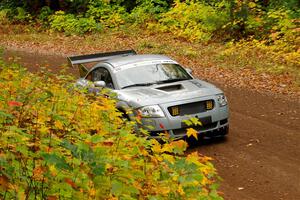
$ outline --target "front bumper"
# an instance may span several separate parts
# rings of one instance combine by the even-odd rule
[[[186,136],[186,128],[193,128],[198,131],[200,136],[212,137],[220,135],[224,135],[228,133],[229,121],[228,122],[229,116],[229,110],[228,105],[220,107],[217,103],[214,108],[205,112],[201,112],[190,115],[184,116],[171,116],[167,109],[169,107],[174,105],[174,103],[169,103],[171,104],[166,104],[160,105],[166,117],[162,118],[143,118],[142,121],[143,128],[149,131],[151,136],[151,137],[155,138],[160,136],[158,134],[168,132],[172,138],[180,138]],[[198,118],[200,122],[205,121],[202,126],[188,126],[183,123],[184,120],[187,120],[194,117]],[[203,100],[202,98],[198,100]],[[194,99],[190,101],[195,101]]]

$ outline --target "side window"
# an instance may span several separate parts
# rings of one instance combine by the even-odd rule
[[[106,85],[106,87],[114,89],[112,88],[114,88],[111,76],[108,70],[104,68],[97,68],[91,72],[87,77],[87,79],[88,79],[94,82],[97,81],[105,81]]]

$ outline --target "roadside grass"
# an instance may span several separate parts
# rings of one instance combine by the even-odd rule
[[[281,56],[281,52],[277,52],[265,45],[258,44],[254,42],[243,42],[235,43],[231,42],[225,43],[216,42],[204,43],[194,43],[178,38],[171,34],[167,33],[156,33],[135,27],[124,27],[119,30],[105,30],[99,33],[89,34],[82,36],[66,36],[60,33],[43,32],[20,26],[6,26],[4,31],[1,32],[0,42],[4,44],[10,42],[32,50],[31,46],[37,46],[38,51],[63,55],[78,54],[84,54],[125,49],[134,49],[140,53],[146,53],[165,54],[170,56],[177,60],[182,64],[195,70],[214,67],[222,69],[236,70],[247,69],[253,70],[259,74],[270,74],[274,76],[281,75],[288,75],[292,80],[291,87],[298,89],[300,85],[300,58],[299,53],[291,54],[290,58],[286,56]]]

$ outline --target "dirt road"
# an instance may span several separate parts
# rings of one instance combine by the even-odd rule
[[[214,163],[220,175],[224,180],[221,185],[221,190],[225,199],[240,200],[252,200],[256,199],[271,200],[283,199],[292,200],[300,199],[300,100],[291,100],[284,96],[278,97],[275,95],[266,95],[244,89],[232,88],[224,88],[219,85],[225,92],[228,98],[231,112],[230,123],[230,133],[225,140],[206,140],[188,150],[191,151],[198,151],[203,154],[214,158]],[[34,66],[29,68],[31,71],[35,71],[39,65],[58,66],[65,62],[65,58],[54,56],[41,56],[19,52],[6,52],[4,56],[7,60],[11,55],[16,55],[20,57],[19,62],[26,66]]]
[[[198,151],[215,159],[214,163],[220,175],[224,180],[221,185],[221,189],[224,194],[225,199],[242,200],[251,200],[258,199],[271,200],[280,199],[295,200],[300,199],[300,103],[261,94],[240,89],[228,88],[224,88],[229,100],[231,113],[230,122],[230,133],[226,140],[220,141],[205,142],[191,151]]]

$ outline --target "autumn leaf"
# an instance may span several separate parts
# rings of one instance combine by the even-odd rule
[[[140,147],[139,150],[140,150],[140,154],[144,156],[148,156],[149,154],[146,149],[145,147]]]
[[[161,145],[157,140],[153,140],[151,141],[152,143],[152,148],[151,148],[154,153],[161,153],[162,149],[161,150]]]
[[[96,190],[93,188],[88,191],[88,192],[91,197],[95,197],[96,195]]]
[[[181,196],[185,195],[185,193],[182,187],[182,185],[179,185],[177,191]]]
[[[186,149],[188,145],[185,141],[181,140],[177,140],[179,141],[173,141],[169,144],[173,146],[173,153],[179,154],[183,154]]]
[[[47,200],[57,200],[59,198],[55,196],[49,196],[48,195]]]
[[[163,154],[162,156],[164,159],[165,160],[171,163],[172,164],[176,163],[175,162],[175,160],[174,156],[166,154]]]
[[[201,121],[197,118],[194,117],[189,120],[191,121],[193,125],[198,126],[196,125],[202,126],[202,125]]]
[[[112,141],[104,141],[101,143],[105,146],[108,146],[109,147],[113,145],[115,143]]]
[[[21,102],[15,101],[9,101],[8,104],[10,107],[19,107],[23,105]]]
[[[63,123],[62,122],[57,120],[57,121],[54,122],[56,128],[61,129],[63,129]]]
[[[10,187],[9,180],[5,175],[1,175],[0,178],[0,187],[5,188],[3,189],[8,189]]]
[[[49,170],[51,174],[51,176],[55,177],[56,176],[57,176],[58,171],[57,170],[55,166],[56,165],[50,165],[49,168]]]
[[[195,129],[191,128],[188,128],[187,131],[187,136],[189,137],[193,136],[197,141],[198,139],[198,133]]]
[[[65,178],[64,181],[74,189],[77,189],[77,186],[74,181],[69,178]]]
[[[43,178],[43,173],[45,172],[45,168],[40,166],[41,167],[38,167],[34,168],[33,173],[33,177],[31,177],[35,180],[42,180]]]

